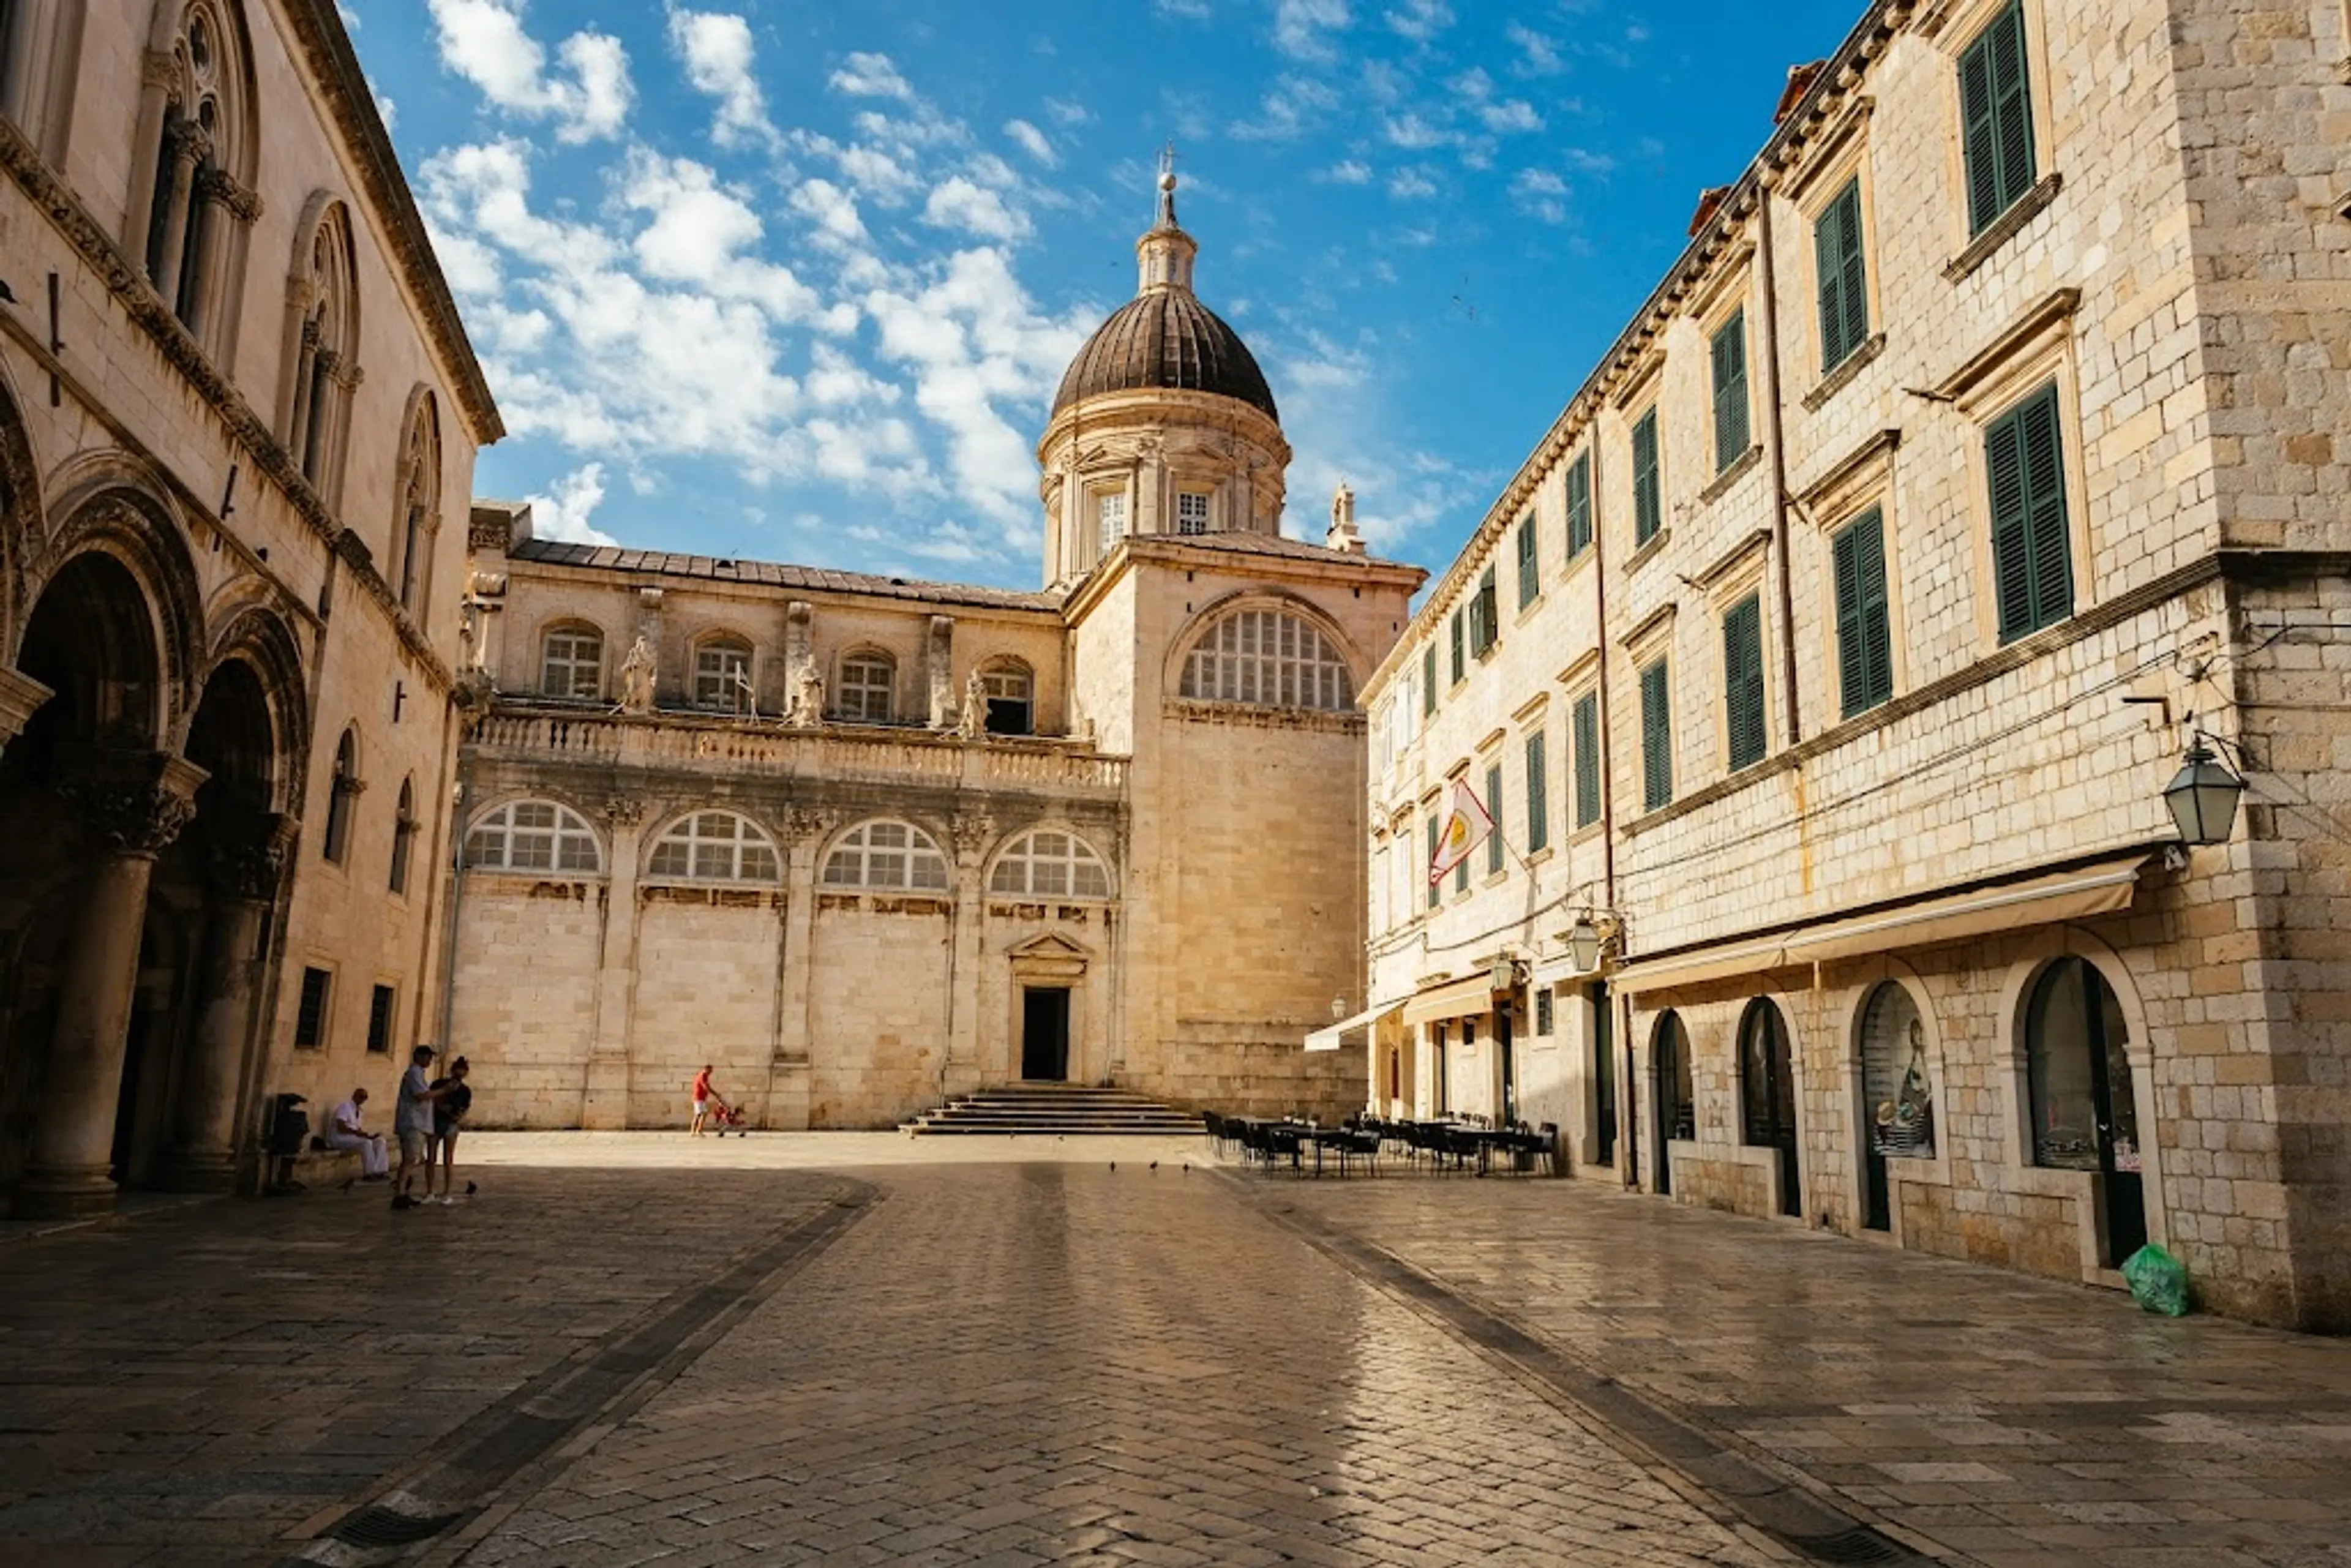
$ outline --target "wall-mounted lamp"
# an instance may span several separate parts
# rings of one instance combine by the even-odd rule
[[[2229,839],[2245,784],[2204,743],[2207,738],[2199,732],[2194,735],[2180,768],[2162,793],[2184,843],[2192,846],[2217,844]]]

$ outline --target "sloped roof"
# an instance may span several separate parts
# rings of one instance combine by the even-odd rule
[[[1028,591],[841,571],[797,565],[530,538],[515,544],[508,551],[509,559],[542,565],[664,576],[809,591],[860,595],[1004,610],[1058,612],[1063,597],[1054,591]]]

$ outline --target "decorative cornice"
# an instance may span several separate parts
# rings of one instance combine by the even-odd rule
[[[1815,413],[1854,380],[1864,368],[1880,356],[1886,345],[1886,335],[1881,330],[1865,340],[1835,367],[1826,373],[1819,383],[1799,400],[1807,413]]]
[[[1903,432],[1896,426],[1876,432],[1854,451],[1834,464],[1827,472],[1795,494],[1797,506],[1807,514],[1813,514],[1820,502],[1838,491],[1868,467],[1886,459],[1899,445]],[[1817,524],[1823,519],[1815,517],[1812,519]]]
[[[334,0],[281,0],[294,38],[356,165],[367,197],[386,228],[397,269],[419,297],[429,332],[450,373],[456,398],[479,445],[492,444],[507,433],[492,395]]]
[[[1971,274],[2053,202],[2062,187],[2062,174],[2053,171],[2011,204],[2007,211],[1975,238],[1942,270],[1947,281],[1957,284]]]
[[[1960,403],[2041,337],[2068,323],[2081,303],[2082,290],[2068,286],[2054,290],[2030,308],[1991,342],[1968,359],[1932,390],[1935,401]]]

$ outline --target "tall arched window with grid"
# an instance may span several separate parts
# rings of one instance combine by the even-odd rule
[[[647,869],[652,878],[707,882],[775,883],[780,881],[780,860],[772,840],[754,823],[732,811],[700,811],[674,823],[655,843]]]
[[[827,856],[821,880],[825,885],[889,891],[944,891],[950,885],[946,859],[935,841],[919,828],[901,821],[875,821],[860,825],[842,836]]]
[[[1186,698],[1280,707],[1344,711],[1354,703],[1351,674],[1343,653],[1325,632],[1301,615],[1276,608],[1246,608],[1228,612],[1211,624],[1195,644],[1186,662],[1179,694]]]
[[[477,821],[465,840],[465,865],[477,870],[540,871],[597,874],[602,871],[601,850],[594,831],[579,814],[556,801],[517,800],[498,807]]]
[[[1107,899],[1112,895],[1108,866],[1092,846],[1075,834],[1061,830],[1040,829],[1020,836],[1001,852],[987,883],[990,894],[1035,897]]]

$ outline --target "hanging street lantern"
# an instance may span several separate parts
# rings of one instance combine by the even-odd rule
[[[1580,915],[1567,935],[1570,951],[1578,973],[1590,974],[1598,967],[1602,939],[1600,930],[1588,912]]]
[[[2162,793],[2177,825],[2182,842],[2193,846],[2216,844],[2228,840],[2245,786],[2242,780],[2223,765],[2199,737],[2192,743],[2184,758],[2182,767]]]

